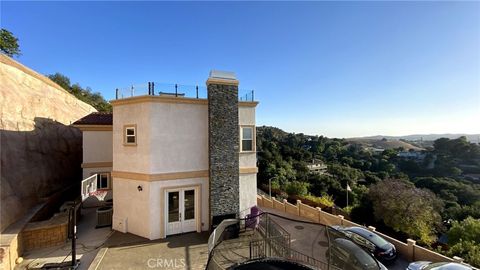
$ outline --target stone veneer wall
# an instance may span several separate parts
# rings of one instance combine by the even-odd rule
[[[208,84],[208,108],[209,130],[209,165],[210,187],[210,216],[212,217],[230,214],[235,214],[239,212],[239,135],[238,112],[238,86],[217,84]]]

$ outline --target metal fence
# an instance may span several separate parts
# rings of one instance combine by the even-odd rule
[[[120,99],[138,96],[150,95],[157,96],[161,96],[184,97],[191,98],[204,99],[208,98],[208,92],[206,86],[173,83],[151,82],[135,84],[125,87],[120,87],[115,90],[115,98]],[[239,101],[254,101],[254,90],[240,89],[238,91],[238,97]]]

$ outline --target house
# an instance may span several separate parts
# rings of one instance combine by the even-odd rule
[[[323,174],[327,171],[327,165],[320,160],[313,159],[311,164],[308,164],[307,167],[310,172],[322,175]]]
[[[198,232],[208,230],[226,218],[240,216],[256,204],[256,176],[255,109],[258,103],[254,101],[238,101],[238,81],[233,73],[228,72],[212,71],[207,81],[208,98],[204,99],[173,95],[158,95],[152,94],[112,100],[113,115],[94,113],[74,123],[83,132],[83,172],[85,178],[98,172],[97,187],[109,190],[113,199],[113,229],[123,232],[128,232],[150,239],[164,238],[169,235],[194,231]]]

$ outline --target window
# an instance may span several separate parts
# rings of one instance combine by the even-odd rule
[[[124,127],[124,144],[127,145],[136,145],[136,126],[134,125],[129,125]]]
[[[254,151],[254,127],[241,127],[241,151],[244,152],[250,151]]]
[[[106,172],[102,173],[97,173],[97,189],[110,189],[110,174]]]

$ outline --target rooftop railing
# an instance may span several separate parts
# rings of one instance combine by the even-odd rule
[[[147,83],[135,84],[126,87],[121,87],[116,89],[115,95],[115,99],[121,99],[139,96],[151,95],[154,96],[162,96],[181,97],[201,99],[207,99],[208,97],[207,87],[198,85],[191,85],[174,83],[148,82]],[[238,97],[239,101],[254,101],[254,90],[240,89],[238,91]]]

